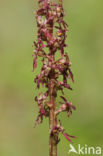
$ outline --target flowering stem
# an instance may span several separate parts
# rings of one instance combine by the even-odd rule
[[[49,115],[49,130],[50,128],[49,132],[50,130],[49,146],[49,156],[57,156],[57,143],[58,137],[59,136],[55,135],[55,132],[52,136],[51,134],[51,130],[55,127],[56,127],[57,123],[57,119],[55,114],[56,110],[56,100],[54,88],[55,88],[55,84],[53,82],[55,75],[55,70],[51,69],[51,71],[49,83],[49,92],[50,102],[50,106],[49,110],[50,108]],[[49,49],[50,54],[51,52],[51,61],[53,62],[55,59],[53,52],[53,50],[50,46]],[[53,23],[49,25],[49,30],[48,30],[50,35],[53,36]]]
[[[71,144],[72,142],[71,138],[75,138],[75,137],[65,132],[65,130],[62,126],[61,121],[57,118],[60,113],[65,112],[66,112],[68,117],[72,114],[72,110],[75,110],[75,106],[71,105],[73,104],[65,98],[64,89],[65,88],[71,90],[73,90],[72,89],[68,83],[69,82],[67,81],[71,79],[73,83],[74,81],[72,72],[70,68],[71,67],[71,63],[68,54],[65,50],[67,46],[66,41],[66,37],[67,37],[66,33],[68,30],[68,26],[66,22],[64,20],[65,12],[64,14],[63,4],[62,0],[59,0],[58,3],[52,2],[52,0],[38,0],[38,4],[39,8],[36,12],[36,19],[38,30],[37,39],[34,43],[35,48],[33,58],[33,68],[34,70],[37,66],[37,57],[41,58],[42,66],[40,72],[33,81],[37,84],[37,88],[40,89],[40,85],[41,86],[46,88],[46,92],[41,92],[35,97],[35,101],[37,102],[39,110],[37,118],[35,124],[35,126],[40,123],[42,123],[44,117],[49,117],[49,128],[50,132],[49,141],[49,156],[57,156],[57,145],[59,141],[59,133],[63,134],[66,139],[67,139]],[[61,91],[62,96],[60,96],[60,100],[59,105],[58,107],[56,103],[57,94],[58,96],[58,91]],[[57,57],[56,59],[56,54],[60,55],[59,60]],[[58,79],[62,76],[62,80]]]
[[[52,130],[54,126],[55,128],[57,124],[57,119],[55,113],[56,109],[56,105],[55,98],[51,93],[50,95],[50,104],[51,106],[49,114],[49,125],[50,131],[49,146],[49,156],[57,156],[57,142],[58,138],[55,134],[51,135],[51,128]],[[52,82],[50,86],[50,91],[52,91]]]

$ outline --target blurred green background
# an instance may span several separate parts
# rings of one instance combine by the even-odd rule
[[[33,80],[39,69],[38,67],[33,74],[32,70],[32,60],[33,42],[36,38],[36,32],[37,30],[35,20],[34,12],[37,8],[37,0],[13,0],[1,0],[0,3],[0,156],[48,156],[48,148],[49,150],[48,141],[48,119],[44,120],[43,124],[39,126],[35,129],[33,128],[37,113],[37,106],[34,102],[34,97],[37,92],[34,85]],[[63,0],[65,9],[66,15],[65,19],[69,25],[69,30],[67,42],[69,46],[68,46],[67,50],[69,53],[72,64],[72,70],[74,74],[75,82],[76,83],[72,84],[73,92],[65,90],[66,95],[78,109],[74,112],[73,112],[72,116],[68,119],[65,114],[61,114],[62,122],[68,133],[77,136],[77,139],[74,140],[74,146],[77,147],[77,144],[92,146],[103,146],[103,76],[103,0]],[[62,136],[60,136],[61,140],[60,144],[58,146],[58,156],[68,156],[69,142]]]

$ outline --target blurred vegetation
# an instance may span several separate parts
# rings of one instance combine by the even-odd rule
[[[48,120],[46,119],[43,124],[39,126],[35,129],[33,128],[37,113],[37,107],[33,100],[38,91],[36,90],[34,85],[33,80],[38,71],[40,67],[38,62],[38,70],[37,68],[33,74],[32,69],[32,58],[33,42],[36,38],[36,32],[37,30],[35,20],[34,11],[37,7],[37,0],[31,1],[27,0],[11,1],[13,0],[6,1],[1,0],[0,3],[0,156],[48,156]],[[88,0],[84,1],[80,0],[63,0],[65,9],[66,15],[65,19],[69,25],[68,39],[67,40],[68,45],[67,52],[69,53],[72,64],[72,70],[74,74],[75,82],[76,83],[72,84],[73,92],[65,90],[67,97],[78,108],[68,120],[64,114],[59,118],[62,118],[62,123],[67,130],[68,133],[77,136],[77,139],[74,140],[74,146],[78,147],[77,144],[92,146],[103,146],[103,112],[102,114],[103,106],[103,97],[102,93],[103,89],[103,0]],[[58,156],[67,156],[69,148],[69,143],[60,135],[61,141],[58,147]]]

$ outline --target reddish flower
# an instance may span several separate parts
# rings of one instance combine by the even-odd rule
[[[32,56],[34,57],[33,60],[33,68],[34,70],[37,66],[37,59],[36,55]]]
[[[72,143],[72,140],[69,138],[77,138],[74,136],[70,135],[66,133],[65,134],[65,130],[61,125],[61,123],[59,119],[59,124],[57,126],[53,127],[51,131],[51,135],[54,135],[55,132],[57,136],[59,133],[62,133],[67,140],[71,143]],[[57,142],[58,144],[58,140],[59,140],[58,138]]]

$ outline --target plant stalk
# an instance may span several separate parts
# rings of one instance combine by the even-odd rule
[[[49,129],[50,133],[49,140],[49,156],[57,156],[57,145],[58,137],[54,132],[52,136],[51,134],[51,130],[55,127],[57,126],[57,118],[55,114],[56,108],[56,99],[54,95],[55,94],[54,91],[54,85],[52,80],[53,80],[55,76],[54,74],[54,70],[53,69],[51,70],[50,79],[49,92],[50,100],[50,104],[51,108],[50,106],[49,119]],[[53,23],[48,27],[50,28],[49,31],[50,34],[53,35]],[[54,56],[54,54],[52,54],[51,57],[52,61],[55,59]],[[52,48],[51,48],[48,50],[52,53]]]
[[[51,107],[49,115],[49,125],[50,131],[49,146],[49,156],[57,156],[57,142],[58,138],[57,135],[53,134],[52,136],[51,133],[51,128],[52,130],[54,126],[55,127],[57,124],[57,119],[55,114],[56,106],[55,97],[52,95],[50,95],[50,101]]]

